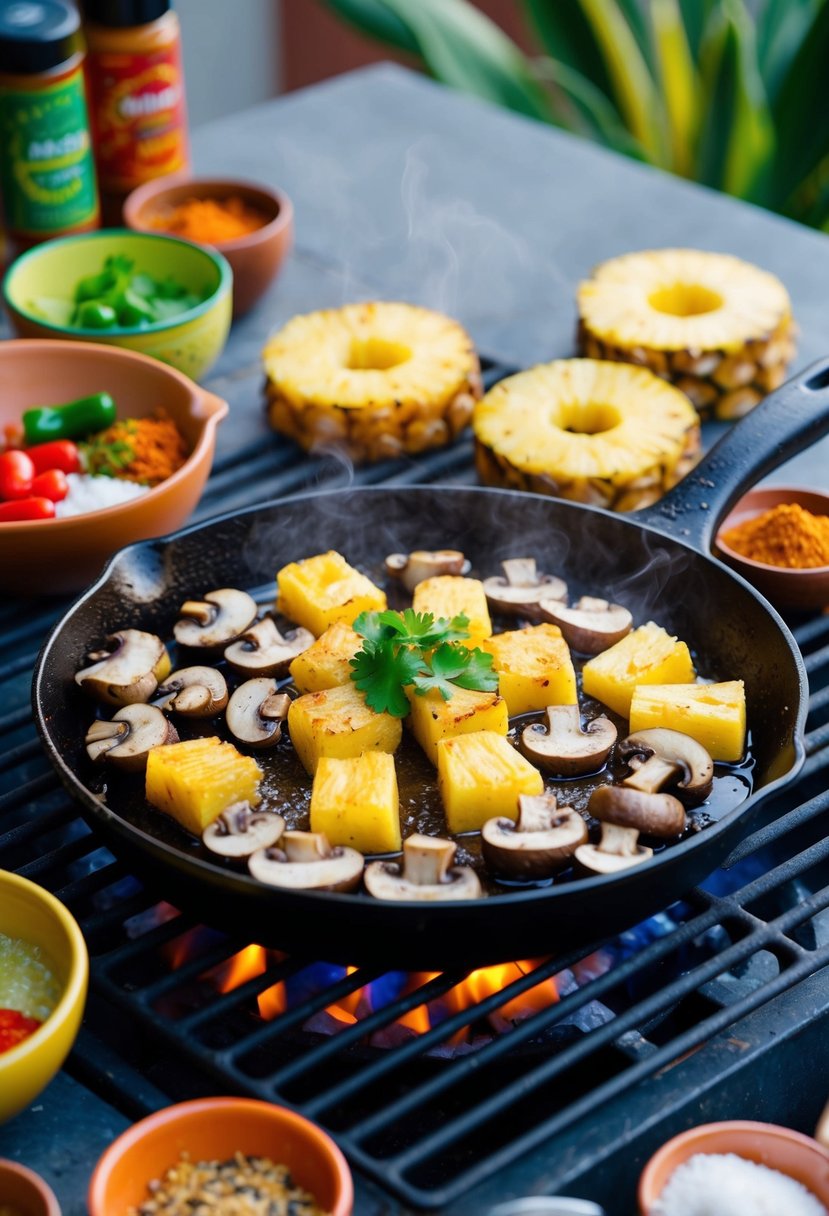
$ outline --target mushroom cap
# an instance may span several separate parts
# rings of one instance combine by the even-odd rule
[[[628,634],[632,630],[633,618],[629,610],[623,606],[596,597],[581,597],[575,605],[570,607],[553,599],[542,601],[540,607],[544,619],[556,624],[561,629],[562,635],[570,647],[582,654],[595,655],[609,648]]]
[[[263,748],[275,746],[281,739],[282,725],[286,718],[290,704],[289,694],[279,692],[276,680],[268,677],[256,677],[241,684],[234,692],[228,702],[225,718],[228,729],[236,739],[252,747]]]
[[[488,865],[495,871],[520,878],[539,879],[549,877],[567,865],[577,847],[588,840],[587,824],[571,806],[558,808],[555,796],[549,793],[536,796],[519,795],[519,815],[517,823],[503,816],[486,821],[481,831],[483,853]]]
[[[170,668],[170,660],[161,638],[151,633],[132,629],[123,629],[108,636],[107,641],[115,644],[111,651],[89,655],[96,661],[76,673],[75,681],[95,698],[105,703],[118,706],[148,701],[156,689],[159,679],[164,677]]]
[[[484,592],[490,605],[503,613],[541,619],[541,601],[547,599],[554,600],[566,598],[567,584],[555,576],[538,573],[535,558],[515,558],[503,561],[504,576],[491,576],[483,581]]]
[[[354,849],[343,846],[332,847],[323,833],[289,831],[284,833],[280,841],[280,847],[256,850],[248,859],[249,870],[253,877],[270,885],[293,890],[336,891],[352,891],[358,885],[364,866],[364,857]]]
[[[566,777],[582,775],[601,770],[617,738],[617,728],[605,715],[595,718],[583,729],[578,705],[547,706],[547,726],[538,723],[530,724],[521,732],[520,745],[522,752],[539,767],[557,776]]]
[[[160,708],[173,711],[186,717],[201,718],[211,717],[221,712],[228,702],[228,690],[224,676],[215,668],[199,665],[179,669],[171,673],[157,688],[154,703]]]
[[[181,608],[182,617],[176,623],[173,630],[176,640],[180,645],[198,649],[216,649],[232,641],[248,629],[257,616],[257,604],[246,592],[233,588],[222,588],[207,593],[201,601],[187,601]]]
[[[388,574],[400,580],[408,591],[412,592],[419,583],[430,577],[441,575],[464,575],[471,569],[471,564],[460,550],[442,549],[433,551],[417,550],[408,554],[400,553],[390,554],[385,560],[385,569]]]
[[[437,901],[473,899],[483,896],[478,875],[469,867],[451,867],[457,847],[453,841],[415,834],[403,841],[403,864],[387,861],[376,861],[367,866],[364,877],[366,889],[376,898],[385,900],[433,902]]]
[[[247,858],[258,850],[272,848],[280,839],[285,829],[285,821],[282,816],[273,812],[255,810],[245,801],[230,805],[204,831],[202,839],[206,847],[220,856],[236,858]]]
[[[619,872],[633,867],[653,858],[653,850],[645,846],[638,846],[633,853],[621,854],[604,852],[595,844],[585,844],[577,848],[574,855],[574,860],[579,867],[593,874],[610,874]]]
[[[681,796],[688,802],[701,801],[710,793],[714,774],[714,763],[708,751],[691,736],[672,729],[659,727],[646,729],[631,734],[619,744],[619,755],[626,760],[634,772],[623,781],[624,786],[649,792],[666,784],[675,785]],[[674,775],[669,774],[666,767],[660,768],[659,762],[674,769]],[[659,785],[655,785],[661,774],[662,779]]]
[[[178,741],[178,735],[174,727],[159,708],[148,704],[137,702],[122,707],[110,721],[97,720],[90,725],[85,738],[87,752],[91,760],[105,760],[126,771],[142,771],[146,766],[149,753],[152,748]]]
[[[285,676],[292,660],[311,646],[315,639],[309,630],[299,627],[282,634],[272,617],[266,616],[246,629],[236,641],[226,648],[223,656],[234,670],[245,676]]]
[[[622,785],[602,785],[593,790],[588,805],[588,812],[601,821],[623,828],[631,829],[652,837],[669,838],[680,835],[685,829],[686,823],[685,809],[682,803],[669,793],[648,793]]]

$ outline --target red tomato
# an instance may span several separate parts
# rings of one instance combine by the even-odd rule
[[[17,450],[9,450],[0,455],[0,498],[7,500],[12,500],[24,498],[30,495],[35,472],[34,465],[30,458],[25,452]]]
[[[7,1051],[30,1036],[42,1023],[36,1019],[28,1017],[17,1010],[0,1008],[0,1053]]]
[[[55,503],[47,497],[40,497],[30,497],[14,501],[0,502],[0,522],[14,522],[54,518],[55,513]]]
[[[58,468],[52,468],[37,475],[31,484],[31,495],[44,497],[54,502],[62,501],[68,495],[69,487],[65,473]]]
[[[33,464],[37,475],[55,469],[60,470],[65,474],[79,472],[81,468],[80,456],[76,444],[69,440],[55,440],[27,448],[26,452]]]

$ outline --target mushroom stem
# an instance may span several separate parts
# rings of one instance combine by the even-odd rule
[[[564,808],[559,813],[555,795],[545,793],[540,795],[519,795],[518,802],[518,815],[515,828],[520,833],[541,832],[550,830],[551,826],[557,826],[556,818],[561,822],[571,813],[571,808]]]
[[[455,842],[416,834],[407,838],[404,845],[403,877],[405,881],[417,885],[438,885],[449,880],[448,873],[456,852]]]
[[[620,826],[604,821],[602,825],[601,838],[598,847],[601,852],[618,856],[634,856],[638,851],[639,830]]]
[[[259,715],[264,719],[282,721],[286,719],[291,702],[290,696],[286,693],[272,693],[266,697],[259,707]]]
[[[295,831],[288,831],[282,836],[281,848],[285,855],[288,862],[304,864],[318,861],[332,857],[334,853],[327,836],[323,833],[318,833]]]
[[[217,616],[218,610],[215,605],[202,601],[191,601],[189,600],[181,605],[180,615],[197,621],[203,625],[207,625],[213,622]]]
[[[536,585],[539,581],[537,570],[537,563],[533,557],[505,559],[501,564],[507,581],[510,586],[523,588]]]
[[[683,771],[683,765],[665,760],[654,753],[645,761],[633,757],[630,761],[630,766],[634,771],[623,780],[622,784],[627,787],[639,790],[646,793],[654,793],[673,780]]]

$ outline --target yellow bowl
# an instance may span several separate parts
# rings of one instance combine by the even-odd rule
[[[7,1120],[30,1104],[59,1070],[73,1043],[79,1029],[85,1002],[88,978],[88,954],[80,928],[68,910],[55,897],[35,883],[6,871],[0,871],[0,932],[10,937],[22,939],[42,949],[53,963],[62,994],[55,1009],[35,1032],[16,1046],[0,1054],[0,1122]]]
[[[15,332],[23,338],[58,338],[115,345],[154,357],[199,381],[222,353],[229,331],[232,309],[232,271],[224,256],[212,249],[160,234],[137,233],[126,229],[114,229],[76,235],[41,243],[19,257],[8,270],[3,283],[4,302]],[[71,301],[77,281],[102,270],[106,257],[119,253],[134,260],[135,270],[161,280],[171,277],[188,290],[208,294],[201,304],[169,320],[152,323],[143,328],[83,329],[48,320],[38,311],[37,300],[45,309],[52,300]]]

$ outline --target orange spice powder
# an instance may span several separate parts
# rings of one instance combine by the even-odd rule
[[[799,504],[780,504],[724,533],[722,539],[731,549],[750,560],[784,568],[815,568],[829,565],[829,516],[814,515]]]
[[[198,242],[211,244],[236,239],[263,227],[269,221],[262,212],[250,206],[236,195],[224,199],[194,198],[187,199],[167,212],[154,218],[153,227],[161,229],[172,235]]]
[[[102,473],[149,486],[154,486],[165,480],[183,465],[188,455],[187,443],[174,421],[165,415],[119,420],[110,427],[94,436],[84,446],[86,465],[90,473]]]

